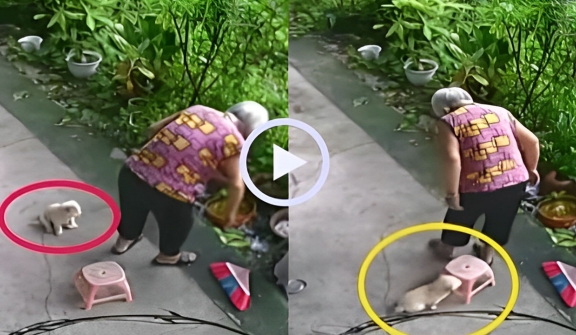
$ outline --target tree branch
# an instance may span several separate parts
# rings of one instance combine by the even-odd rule
[[[193,79],[191,72],[189,68],[187,52],[188,50],[189,30],[190,22],[187,16],[186,23],[185,34],[185,39],[182,37],[181,28],[177,21],[176,15],[170,10],[170,13],[173,19],[174,24],[181,44],[180,48],[182,53],[185,70],[184,70],[188,77],[190,81],[191,85],[193,85],[194,90],[197,91],[197,88]]]
[[[525,111],[532,102],[532,97],[539,83],[539,80],[545,69],[548,65],[555,46],[559,38],[555,38],[556,34],[553,34],[552,39],[547,39],[543,48],[543,52],[545,52],[540,60],[537,72],[532,82],[531,88],[523,106],[522,111]]]
[[[254,29],[250,35],[248,37],[243,57],[244,61],[243,66],[240,68],[243,70],[245,69],[246,59],[246,50],[251,41],[253,36],[254,36],[254,32],[255,32],[261,28],[265,23],[266,22],[262,22],[258,27]],[[203,90],[202,94],[205,94],[216,82],[218,78],[218,75],[217,77],[213,79],[211,83]],[[239,51],[241,43],[237,43],[236,47],[232,53],[232,55],[234,55]],[[234,57],[232,56],[227,59],[227,60],[223,66],[223,68],[226,68],[230,62]]]
[[[511,46],[513,51],[515,62],[517,75],[521,86],[525,93],[526,95],[528,92],[524,83],[520,66],[520,50],[516,50],[516,48],[514,42],[514,37],[510,30],[509,26],[505,24],[505,27],[509,40]],[[521,31],[519,27],[519,36]]]
[[[223,32],[227,30],[224,27],[225,22],[218,22],[213,28],[210,48],[208,52],[208,56],[205,64],[197,84],[198,89],[195,91],[190,103],[190,105],[194,105],[200,95],[200,89],[204,81],[209,68],[210,68],[217,55],[223,40]]]

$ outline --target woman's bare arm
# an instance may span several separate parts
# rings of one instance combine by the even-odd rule
[[[168,124],[177,118],[182,112],[183,111],[180,111],[169,116],[151,125],[146,131],[146,137],[151,138],[163,128]]]
[[[461,168],[460,145],[458,140],[449,126],[441,120],[438,124],[438,131],[441,156],[443,167],[443,173],[446,192],[447,195],[457,195],[459,192],[459,187]]]
[[[509,117],[513,118],[511,120],[514,124],[515,131],[515,135],[518,142],[519,148],[522,154],[523,160],[526,167],[531,173],[537,169],[540,153],[540,145],[538,137],[523,125],[516,119],[512,116]]]
[[[234,224],[237,212],[244,196],[245,186],[240,171],[240,166],[239,161],[240,155],[238,154],[221,161],[219,168],[219,172],[223,174],[227,184],[228,198],[225,214],[225,219],[228,225],[229,226]]]

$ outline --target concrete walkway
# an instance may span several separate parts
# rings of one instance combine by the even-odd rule
[[[1,261],[0,282],[0,331],[7,333],[38,322],[57,319],[119,314],[167,314],[163,309],[172,310],[183,315],[205,319],[234,327],[234,323],[211,301],[185,272],[178,268],[152,266],[150,262],[156,255],[158,249],[146,239],[124,256],[113,256],[109,252],[113,239],[94,249],[80,254],[60,256],[47,256],[26,250],[14,244],[2,234],[0,238],[0,256]],[[23,238],[39,243],[43,242],[48,245],[67,245],[85,242],[99,235],[109,227],[111,220],[110,210],[99,198],[69,190],[56,189],[48,191],[38,191],[22,197],[9,207],[6,219],[9,227]],[[0,196],[2,200],[16,190],[28,184],[47,179],[66,179],[79,180],[76,174],[56,157],[16,119],[4,109],[0,107]],[[134,299],[133,303],[115,302],[95,306],[91,311],[83,311],[81,298],[73,286],[73,275],[81,267],[91,263],[106,260],[116,261],[125,269],[132,288]],[[231,334],[231,331],[205,326],[160,326],[131,322],[110,322],[100,321],[66,327],[52,334],[166,334]],[[73,231],[65,231],[61,238],[42,234],[40,227],[28,224],[42,207],[54,202],[60,202],[75,198],[82,206],[84,214],[78,221],[80,228]]]
[[[291,208],[291,238],[290,272],[291,278],[302,278],[309,284],[305,291],[290,298],[290,334],[304,335],[317,333],[338,334],[369,319],[361,307],[357,297],[357,274],[363,259],[382,237],[402,228],[425,222],[441,221],[445,211],[444,205],[406,171],[379,145],[306,80],[294,68],[290,68],[289,77],[291,116],[309,124],[323,136],[331,153],[331,167],[329,179],[317,196],[304,204]],[[421,233],[403,239],[391,245],[375,261],[368,274],[367,283],[368,296],[375,312],[385,315],[403,293],[432,279],[445,264],[433,257],[426,248],[426,241],[439,233]],[[493,266],[497,285],[482,292],[467,306],[452,296],[439,306],[439,310],[484,309],[496,310],[506,303],[510,290],[510,276],[503,261],[499,257]],[[490,321],[484,319],[438,317],[433,319],[422,319],[401,325],[398,329],[411,335],[452,334],[466,334],[476,331]],[[298,183],[291,193],[299,194],[309,189],[316,180],[321,159],[316,148],[309,137],[299,132],[290,132],[290,152],[311,162],[308,167],[296,170],[293,177]],[[552,318],[562,322],[567,321],[522,277],[520,295],[514,311]],[[574,332],[543,323],[508,321],[492,333],[502,335],[552,332],[556,334],[570,334]],[[462,248],[461,253],[470,252],[469,248]],[[292,60],[295,67],[299,62]]]

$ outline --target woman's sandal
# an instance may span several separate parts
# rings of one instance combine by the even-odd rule
[[[111,252],[116,255],[120,255],[125,253],[128,251],[135,245],[143,239],[143,234],[139,236],[134,240],[133,240],[127,248],[123,251],[119,251],[117,250],[115,245],[112,247]]]
[[[198,258],[198,254],[194,252],[184,251],[182,251],[178,260],[174,263],[169,262],[165,261],[159,261],[157,256],[152,262],[154,265],[169,266],[175,266],[190,265],[195,262]]]

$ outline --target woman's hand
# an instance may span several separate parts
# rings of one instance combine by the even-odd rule
[[[224,223],[223,227],[224,229],[229,228],[236,228],[238,225],[236,221],[236,215],[232,214],[229,214],[224,217]]]
[[[224,218],[226,226],[238,226],[236,219],[236,213],[237,213],[244,196],[244,184],[239,169],[239,155],[234,156],[226,159],[220,163],[219,172],[223,175],[222,179],[227,180],[227,189],[228,195]]]
[[[536,171],[538,170],[534,170],[529,172],[529,183],[534,186],[538,184],[540,181],[540,177],[538,172]]]
[[[460,198],[459,194],[450,194],[445,197],[445,200],[449,208],[453,210],[460,211],[464,210],[464,209],[460,204]]]

